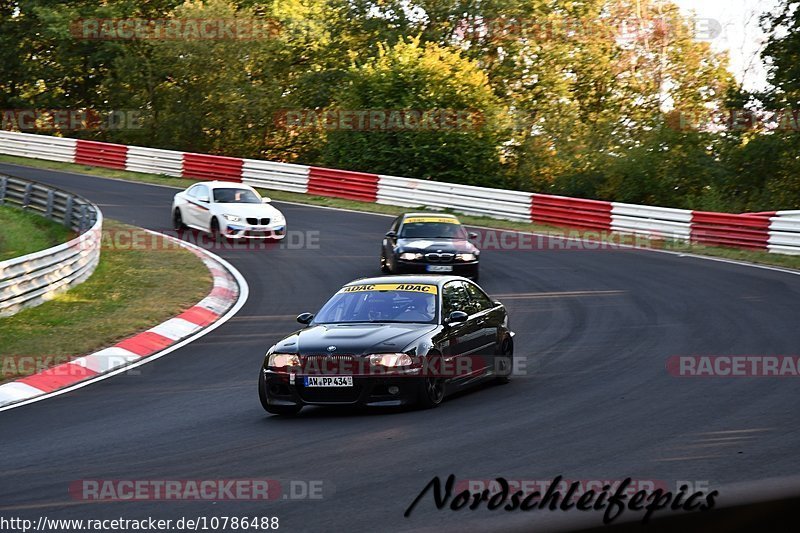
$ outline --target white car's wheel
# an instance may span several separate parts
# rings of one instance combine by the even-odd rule
[[[186,226],[183,221],[181,212],[179,208],[175,208],[173,215],[173,228],[177,231],[184,230]]]
[[[210,226],[210,232],[213,238],[217,241],[222,241],[223,237],[220,227],[219,222],[215,216],[211,221]]]

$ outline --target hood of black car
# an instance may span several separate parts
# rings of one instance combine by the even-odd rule
[[[474,253],[477,249],[472,243],[467,240],[461,239],[398,239],[396,246],[399,252],[415,252],[426,253],[435,252],[466,253]]]
[[[399,352],[414,341],[438,327],[434,324],[369,323],[371,324],[345,324],[315,325],[299,331],[276,344],[275,351],[298,353],[302,355],[324,354],[339,355],[362,355],[377,353]]]

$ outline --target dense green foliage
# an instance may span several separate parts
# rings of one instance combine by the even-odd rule
[[[800,104],[800,15],[789,0],[763,23],[771,34],[764,56],[770,61],[772,90],[765,94],[745,94],[727,70],[727,57],[712,52],[708,39],[698,39],[697,29],[669,1],[580,0],[317,0],[97,1],[0,0],[0,109],[56,109],[135,110],[141,117],[135,128],[70,130],[63,135],[165,148],[288,161],[428,179],[651,204],[734,211],[800,208],[800,145],[796,124],[771,130],[760,121],[750,127],[732,127],[721,117],[740,109],[795,110]],[[261,23],[272,30],[257,38],[85,39],[81,22],[94,19],[232,20]],[[421,126],[419,116],[444,110],[459,117],[445,127]]]

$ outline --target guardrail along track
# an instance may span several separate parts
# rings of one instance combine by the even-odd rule
[[[58,294],[86,280],[93,272],[99,262],[102,225],[102,214],[98,207],[83,197],[40,183],[0,173],[0,205],[8,205],[34,212],[46,218],[60,223],[78,233],[74,239],[54,247],[0,262],[0,316],[10,316],[27,307],[38,305]]]
[[[190,153],[11,132],[0,131],[0,153],[36,158],[93,165],[193,179],[231,181],[262,188],[415,208],[446,209],[465,214],[621,234],[642,235],[650,239],[683,241],[709,245],[761,250],[783,254],[800,254],[800,211],[772,211],[739,215],[601,201],[466,185],[276,162]]]

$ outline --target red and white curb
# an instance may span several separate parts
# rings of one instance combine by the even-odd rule
[[[168,236],[147,230],[151,233],[173,240],[199,257],[213,275],[213,288],[205,298],[179,315],[145,331],[125,339],[110,347],[0,386],[0,412],[74,390],[157,359],[208,333],[231,318],[244,304],[249,294],[249,288],[243,276],[228,262],[214,254],[193,244]]]

